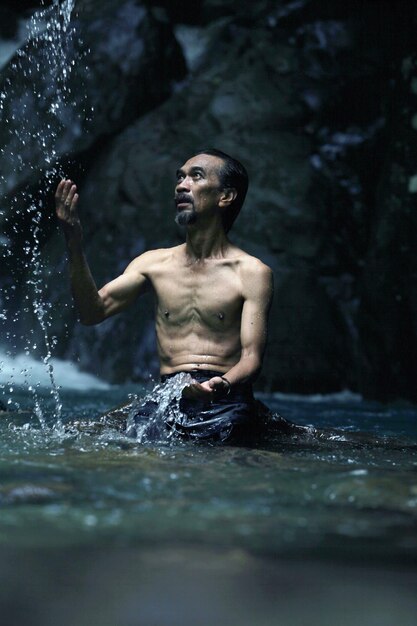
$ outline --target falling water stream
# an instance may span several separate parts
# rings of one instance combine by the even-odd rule
[[[6,354],[9,358],[17,349],[16,340],[20,340],[19,347],[27,356],[41,352],[42,360],[50,382],[50,393],[54,400],[54,412],[57,428],[61,427],[61,415],[62,405],[51,359],[56,338],[51,336],[49,314],[51,305],[44,297],[44,271],[41,249],[42,210],[45,206],[45,194],[50,193],[55,183],[65,175],[60,166],[57,145],[66,122],[65,110],[71,107],[72,95],[68,80],[77,61],[73,45],[74,29],[70,26],[75,0],[54,0],[53,4],[37,11],[31,16],[27,29],[28,36],[26,44],[18,49],[9,66],[9,72],[0,95],[0,108],[1,124],[12,122],[9,127],[8,155],[5,148],[1,148],[2,156],[14,164],[14,171],[8,175],[0,174],[0,185],[6,193],[17,177],[28,171],[44,177],[46,181],[45,191],[22,191],[8,200],[14,209],[11,218],[6,217],[4,221],[13,220],[13,214],[24,212],[30,217],[29,235],[23,245],[24,265],[29,288],[24,298],[27,305],[22,312],[27,314],[32,310],[41,330],[43,345],[42,349],[32,339],[33,331],[26,336],[18,335],[19,312],[15,313],[12,320],[6,307],[2,312],[1,319],[9,322],[5,335],[10,347]],[[48,102],[47,123],[43,126],[37,127],[27,114],[27,97],[44,106]],[[37,389],[38,385],[30,380],[30,371],[22,372],[26,374],[27,389],[32,394],[35,412],[42,426],[47,425]],[[28,92],[22,95],[15,92],[16,84],[14,77],[23,76],[28,85]],[[13,405],[13,378],[2,385],[9,391],[8,406]],[[13,282],[3,299],[5,304],[12,299],[12,292],[17,289]],[[36,56],[32,55],[33,49],[41,49],[43,54]],[[18,236],[19,222],[11,229]],[[32,155],[41,156],[36,164]],[[9,248],[4,255],[13,254]]]

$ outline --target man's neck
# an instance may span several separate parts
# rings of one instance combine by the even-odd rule
[[[190,227],[187,230],[186,244],[185,251],[187,256],[192,260],[197,261],[212,258],[221,258],[226,256],[226,252],[230,245],[222,225],[216,222],[208,226],[204,226],[204,229],[196,226]]]

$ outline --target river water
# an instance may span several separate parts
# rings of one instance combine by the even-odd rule
[[[0,542],[6,563],[11,549],[22,557],[22,571],[38,571],[41,563],[49,562],[49,572],[58,568],[54,555],[61,554],[87,572],[97,558],[104,559],[99,576],[116,568],[124,581],[127,569],[142,565],[155,581],[154,594],[167,576],[174,588],[186,576],[176,593],[195,587],[195,592],[218,593],[217,583],[223,575],[229,599],[235,594],[238,607],[246,602],[231,580],[247,586],[246,601],[260,581],[255,572],[282,588],[284,570],[294,582],[279,605],[288,611],[287,624],[301,608],[296,602],[291,613],[287,600],[300,584],[304,594],[320,581],[330,589],[326,611],[337,611],[337,598],[347,584],[353,585],[352,598],[364,587],[364,571],[374,568],[371,580],[366,576],[376,604],[387,618],[387,600],[394,592],[401,597],[402,624],[407,624],[417,606],[411,589],[417,580],[414,567],[417,555],[417,408],[409,406],[386,406],[364,402],[349,393],[303,399],[270,394],[260,396],[273,410],[297,423],[313,427],[300,436],[275,436],[259,448],[205,445],[173,440],[150,444],[138,443],[107,427],[99,432],[84,427],[84,432],[67,431],[64,424],[77,420],[87,424],[109,408],[125,401],[129,393],[146,393],[138,388],[116,387],[105,390],[61,390],[62,424],[57,429],[53,397],[48,389],[38,389],[38,400],[43,409],[43,426],[32,408],[33,398],[23,386],[14,390],[13,401],[21,410],[2,414],[0,422]],[[221,595],[220,608],[227,623],[247,623],[249,607],[243,614],[230,609],[230,602]],[[260,624],[275,623],[274,594],[261,605],[268,610]],[[310,615],[310,623],[321,623],[322,606]],[[195,622],[195,614],[181,623],[224,623],[207,620]],[[49,578],[41,588],[41,595],[52,588]],[[28,567],[27,553],[38,555]],[[172,618],[148,623],[178,623]],[[389,571],[379,586],[375,579]],[[259,601],[259,589],[250,606]],[[86,560],[87,554],[95,554],[93,561]],[[145,605],[136,598],[143,612]],[[356,620],[338,623],[361,623]]]
[[[1,469],[0,503],[2,507],[0,537],[24,546],[99,544],[117,538],[117,543],[126,545],[165,541],[168,535],[179,541],[240,547],[255,553],[329,555],[334,559],[367,557],[378,562],[394,559],[406,562],[417,557],[417,412],[414,408],[386,407],[341,399],[308,401],[263,396],[263,400],[272,408],[296,423],[315,426],[315,430],[299,436],[276,437],[258,449],[203,445],[175,440],[162,441],[158,444],[140,444],[109,428],[96,433],[86,425],[105,410],[126,400],[129,388],[118,388],[107,391],[62,391],[63,422],[82,420],[85,424],[83,433],[57,429],[48,389],[39,392],[46,424],[43,428],[31,410],[32,398],[14,394],[15,401],[30,412],[2,414],[0,439]]]

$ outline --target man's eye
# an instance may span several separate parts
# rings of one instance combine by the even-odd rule
[[[202,177],[201,173],[197,172],[193,174],[193,178],[200,178]]]
[[[184,179],[184,176],[182,174],[178,174],[176,178],[177,182],[179,182]]]

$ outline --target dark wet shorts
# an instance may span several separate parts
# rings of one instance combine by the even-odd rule
[[[253,443],[259,434],[260,424],[258,405],[254,398],[251,383],[243,383],[232,386],[229,394],[217,397],[210,401],[193,399],[181,399],[179,403],[180,416],[176,418],[168,415],[164,426],[174,435],[189,439],[205,441],[215,441],[227,443]],[[157,406],[156,402],[150,401],[139,407],[133,419],[135,426],[131,431],[133,437],[140,429],[140,425],[154,416]],[[215,376],[220,376],[224,373],[205,370],[198,370],[189,372],[195,380],[201,383]],[[176,374],[161,377],[163,383]]]

